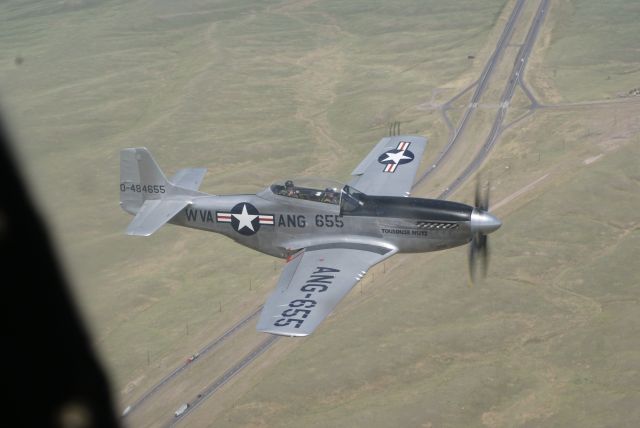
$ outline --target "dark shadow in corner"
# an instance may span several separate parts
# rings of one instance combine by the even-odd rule
[[[0,207],[0,243],[2,298],[6,316],[3,337],[4,369],[8,375],[2,382],[7,399],[3,400],[3,425],[33,427],[115,427],[119,425],[115,416],[107,378],[93,351],[87,332],[72,301],[65,277],[58,262],[45,226],[31,202],[28,192],[17,167],[7,131],[0,116],[0,181],[2,188]]]

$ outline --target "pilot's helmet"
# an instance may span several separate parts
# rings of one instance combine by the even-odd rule
[[[293,181],[291,180],[287,180],[285,183],[285,187],[288,188],[293,188],[294,186]]]

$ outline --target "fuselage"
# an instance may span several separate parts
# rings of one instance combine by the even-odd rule
[[[473,207],[460,203],[438,200],[402,197],[358,195],[355,203],[348,203],[346,197],[339,203],[326,203],[283,196],[267,190],[256,195],[205,196],[194,198],[189,205],[170,221],[174,224],[219,233],[229,237],[241,244],[272,256],[286,258],[300,249],[334,243],[373,245],[393,248],[400,252],[425,252],[445,249],[466,244],[471,240],[470,223]]]

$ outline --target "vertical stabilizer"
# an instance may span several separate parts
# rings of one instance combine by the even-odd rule
[[[168,194],[173,186],[167,179],[149,152],[146,148],[129,148],[121,150],[120,165],[120,203],[123,209],[128,212],[134,214],[138,212],[145,200],[152,200],[161,199]]]
[[[168,180],[150,153],[146,148],[127,148],[120,151],[120,204],[123,209],[136,216],[127,229],[127,234],[147,236],[153,233],[170,220],[189,204],[194,197],[210,196],[197,190],[206,171],[202,168],[192,168],[179,171],[174,178],[175,183]]]

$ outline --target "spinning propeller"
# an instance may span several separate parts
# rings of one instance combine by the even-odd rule
[[[475,283],[476,279],[477,263],[480,262],[482,271],[482,278],[486,277],[490,253],[488,244],[487,235],[496,230],[502,225],[501,221],[489,213],[489,206],[490,186],[489,184],[483,194],[480,184],[480,178],[476,182],[474,206],[470,222],[472,237],[469,253],[469,270],[471,282]]]

